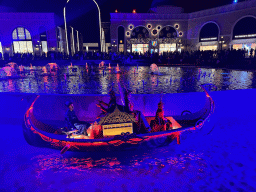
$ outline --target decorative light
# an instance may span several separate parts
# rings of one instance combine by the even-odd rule
[[[174,27],[177,29],[179,29],[179,24],[175,24]]]
[[[237,3],[238,1],[239,0],[234,0],[233,3]]]
[[[133,30],[134,29],[134,25],[132,24],[131,23],[128,27],[129,30]]]
[[[132,13],[136,13],[136,9],[133,9]]]
[[[151,32],[152,35],[156,36],[158,33],[157,29],[153,29]]]
[[[127,37],[130,37],[131,34],[130,31],[127,31],[126,34]]]
[[[162,27],[163,26],[159,25],[157,26],[157,30],[160,30]]]
[[[117,9],[116,8],[115,13],[118,13]]]
[[[183,36],[183,32],[181,30],[179,33],[180,38],[181,37]]]
[[[147,28],[150,29],[152,28],[152,25],[151,24],[147,24]]]

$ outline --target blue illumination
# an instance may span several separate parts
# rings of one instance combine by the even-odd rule
[[[237,3],[238,1],[239,0],[234,0],[233,3]]]

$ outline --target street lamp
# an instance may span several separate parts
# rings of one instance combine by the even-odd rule
[[[67,53],[69,56],[69,52],[68,39],[67,31],[66,16],[66,6],[70,0],[67,0],[66,4],[65,5],[63,10],[64,18],[65,31],[66,41]]]
[[[93,1],[96,5],[98,9],[99,18],[99,22],[100,38],[100,44],[99,48],[100,46],[100,51],[102,51],[102,36],[101,21],[101,16],[100,9],[96,1],[94,0]],[[66,22],[66,7],[67,3],[71,0],[67,0],[66,4],[65,4],[63,12],[64,14],[64,18],[65,30],[66,36],[67,48],[67,52],[69,56],[68,41],[67,29]]]

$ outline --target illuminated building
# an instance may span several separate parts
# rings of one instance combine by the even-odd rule
[[[64,29],[56,25],[56,18],[54,13],[35,13],[11,12],[4,10],[5,11],[0,13],[0,25],[5,27],[1,27],[0,32],[0,51],[3,55],[5,54],[12,55],[15,53],[31,53],[39,56],[50,51],[63,53],[67,52],[65,46],[66,42],[65,33]],[[80,33],[73,35],[74,41],[71,42],[73,47],[75,47],[75,52],[77,52],[79,46],[79,49],[82,49],[82,38]],[[75,45],[79,42],[80,45]],[[80,38],[78,42],[77,37]],[[70,34],[72,32],[70,28]],[[74,42],[76,44],[73,46]]]
[[[243,48],[248,49],[256,47],[256,0],[252,0],[237,3],[200,11],[191,13],[184,13],[183,8],[168,5],[156,4],[154,0],[148,13],[111,13],[111,25],[110,32],[112,48],[113,51],[136,52],[145,52],[147,51],[160,53],[169,51],[194,50],[216,50],[232,48],[237,49]]]

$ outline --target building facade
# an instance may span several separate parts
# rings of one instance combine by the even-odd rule
[[[231,48],[238,49],[255,49],[256,45],[256,0],[252,0],[219,7],[191,13],[184,13],[183,8],[170,6],[159,6],[151,8],[150,13],[111,13],[111,24],[110,28],[111,46],[113,51],[126,52],[139,52],[143,53],[147,51],[161,53],[169,51],[196,50],[218,50]]]
[[[41,55],[50,51],[57,52],[67,53],[67,46],[65,35],[65,30],[60,27],[56,27],[54,13],[12,13],[4,12],[0,14],[0,53],[5,54],[12,55],[16,53],[31,53],[35,55]],[[70,29],[68,32],[71,36],[70,39],[74,40],[69,42],[72,49],[72,54],[82,49],[83,42],[81,34],[78,31]]]

